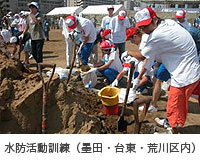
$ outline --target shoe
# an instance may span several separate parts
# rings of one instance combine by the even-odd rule
[[[159,132],[161,133],[157,132],[154,132],[154,134],[173,134],[172,129],[169,129],[167,128],[166,132]]]
[[[150,113],[157,112],[158,111],[158,107],[156,107],[152,105],[150,105],[148,109],[148,112],[152,112]]]
[[[30,54],[29,59],[32,59],[33,57],[33,55],[31,55]]]
[[[153,105],[150,105],[148,109],[148,112],[153,113],[153,112],[157,112],[158,111],[158,107],[154,107]],[[141,111],[144,109],[144,106],[141,106],[138,108],[140,112]]]
[[[161,119],[157,117],[156,116],[155,120],[158,125],[167,129],[172,129],[167,119]]]

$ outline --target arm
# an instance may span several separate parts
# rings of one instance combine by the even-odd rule
[[[96,69],[100,71],[101,70],[103,70],[109,67],[113,61],[114,60],[109,60],[108,63],[101,66]]]
[[[119,81],[123,76],[126,72],[127,71],[123,70],[117,75],[116,79]]]
[[[139,60],[141,61],[145,59],[145,57],[139,52],[137,52],[129,51],[128,54],[133,57],[134,57]]]

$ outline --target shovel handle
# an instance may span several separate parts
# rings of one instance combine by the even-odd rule
[[[135,67],[135,63],[133,62],[131,62],[131,66],[130,71],[129,78],[127,86],[125,98],[124,105],[122,112],[120,116],[120,117],[124,117],[124,114],[126,109],[128,97],[130,88],[133,75],[133,74]]]
[[[76,57],[76,53],[77,55],[76,50],[77,45],[73,42],[75,44],[73,56],[72,63],[71,64],[69,73],[68,78],[66,84],[68,84],[70,80],[72,71]]]

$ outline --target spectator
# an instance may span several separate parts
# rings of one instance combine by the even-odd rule
[[[29,10],[30,8],[30,13],[26,20],[27,22],[26,28],[25,29],[22,35],[20,35],[20,37],[22,40],[24,36],[27,31],[29,30],[31,37],[31,45],[32,53],[33,57],[37,63],[42,63],[43,61],[43,53],[42,51],[45,37],[44,34],[42,22],[42,18],[40,13],[39,10],[39,6],[37,2],[32,2],[28,4]]]
[[[50,25],[48,20],[46,16],[45,15],[43,23],[44,27],[43,25],[44,32],[46,39],[46,41],[49,41],[49,37]]]
[[[118,15],[112,18],[110,23],[109,27],[111,30],[111,40],[112,38],[114,45],[115,43],[115,47],[116,51],[118,47],[119,50],[119,54],[121,59],[121,55],[125,50],[125,45],[126,33],[126,29],[130,27],[130,25],[129,20],[127,16],[127,12],[125,10],[121,10]]]
[[[108,12],[108,16],[103,17],[101,25],[101,28],[105,29],[109,29],[110,22],[112,17],[113,17],[114,8],[115,7],[111,5],[107,7]]]
[[[192,25],[196,28],[199,28],[200,26],[200,16],[194,19],[194,24]]]

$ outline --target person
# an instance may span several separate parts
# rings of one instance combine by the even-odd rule
[[[14,19],[12,23],[11,24],[11,28],[13,28],[13,35],[17,34],[19,31],[19,26],[20,18],[19,14],[15,14],[14,17]]]
[[[103,17],[101,25],[101,28],[105,29],[109,29],[110,22],[112,17],[113,17],[114,7],[115,6],[111,5],[107,7],[108,15],[104,17]]]
[[[18,30],[19,28],[19,32],[23,32],[25,30],[26,24],[26,17],[25,19],[26,15],[24,12],[25,11],[21,11],[19,15],[20,15],[19,26]]]
[[[127,17],[127,12],[124,10],[120,10],[122,11],[119,11],[118,15],[112,18],[110,22],[109,28],[111,31],[111,38],[113,41],[115,45],[115,46],[116,51],[118,47],[119,50],[119,55],[121,59],[121,55],[125,50],[125,45],[126,33],[126,29],[130,27],[129,19]]]
[[[50,24],[47,18],[47,16],[44,16],[43,26],[44,25],[43,27],[46,40],[47,41],[49,41],[49,34],[50,28]]]
[[[81,43],[78,51],[76,52],[79,54],[82,64],[82,68],[87,68],[88,63],[88,59],[92,51],[94,42],[96,39],[96,30],[92,22],[88,19],[80,17],[74,16],[69,16],[67,17],[65,22],[67,26],[68,31],[71,31],[76,30],[81,33]]]
[[[188,26],[190,25],[186,26],[182,26],[190,33],[194,40],[197,48],[197,53],[199,57],[199,62],[200,60],[200,30],[199,29],[192,26]]]
[[[135,69],[133,77],[133,83],[135,78],[136,80],[138,76],[141,69],[143,65],[143,61],[138,61],[136,58],[129,56],[127,51],[123,53],[121,58],[123,63],[124,68],[123,69],[118,75],[115,80],[112,84],[112,86],[118,86],[118,83],[122,76],[128,71],[130,71],[131,62],[134,62],[135,64]],[[131,41],[131,43],[133,43],[137,45],[140,45],[140,49],[145,45],[146,37],[140,30],[135,27],[130,27],[126,32],[126,41]],[[151,76],[150,77],[149,73],[144,73],[146,74],[142,77],[140,83],[139,81],[138,87],[140,88],[140,92],[143,92],[146,87],[152,87]],[[137,88],[131,88],[136,91]]]
[[[139,59],[149,58],[157,60],[157,59],[164,64],[171,76],[171,85],[169,90],[169,94],[167,106],[167,118],[172,128],[172,133],[178,133],[179,129],[184,126],[186,119],[188,108],[188,100],[190,96],[196,89],[200,84],[200,67],[199,62],[197,56],[197,50],[193,39],[190,33],[173,20],[163,20],[158,17],[154,11],[149,6],[135,13],[136,27],[139,27],[144,33],[149,34],[148,40],[141,52],[129,52],[129,54]],[[200,95],[200,90],[198,90],[198,94]],[[200,98],[199,101],[200,104]]]
[[[180,10],[178,10],[175,15],[176,19],[177,17],[177,22],[181,24],[183,26],[191,26],[191,23],[188,22],[186,18],[186,11],[182,9]]]
[[[117,76],[122,70],[122,65],[118,55],[115,50],[111,49],[113,48],[113,44],[112,42],[108,40],[105,40],[100,43],[100,48],[102,52],[102,58],[104,62],[105,63],[101,66],[96,68],[94,68],[90,71],[99,71],[108,81],[110,85],[113,81],[114,81]]]
[[[45,39],[42,22],[42,17],[39,11],[39,6],[37,2],[32,2],[28,4],[29,10],[30,8],[30,13],[26,19],[27,23],[26,27],[22,34],[21,33],[20,37],[22,40],[24,36],[28,29],[31,36],[31,47],[33,58],[35,59],[36,63],[42,63],[43,61],[43,51],[44,39]]]
[[[26,32],[23,37],[23,39],[21,39],[19,38],[22,33],[23,32],[18,32],[16,35],[10,38],[10,42],[13,46],[13,50],[12,55],[15,56],[17,51],[17,47],[19,44],[19,49],[18,53],[19,51],[19,55],[22,50],[23,50],[25,54],[25,57],[24,64],[29,64],[29,54],[31,51],[31,37],[29,32]]]
[[[200,16],[196,18],[195,17],[193,25],[194,27],[199,29],[200,25]]]

